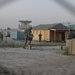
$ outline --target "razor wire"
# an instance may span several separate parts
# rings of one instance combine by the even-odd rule
[[[16,0],[0,0],[0,8],[6,5],[7,4],[8,4],[14,1],[18,1]]]
[[[73,4],[71,4],[65,0],[53,0],[56,2],[60,5],[64,7],[65,8],[74,15],[75,15],[75,7],[73,6],[71,5]]]

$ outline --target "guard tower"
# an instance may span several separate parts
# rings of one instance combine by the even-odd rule
[[[31,27],[30,23],[33,21],[31,21],[25,20],[27,21],[20,20],[19,23],[19,29],[25,29]]]

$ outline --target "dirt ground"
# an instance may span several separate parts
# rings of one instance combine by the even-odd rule
[[[62,55],[63,50],[62,52],[62,50],[58,50],[56,46],[51,47],[51,46],[49,47],[36,47],[32,48],[32,50],[20,48],[0,48],[0,66],[1,64],[0,69],[0,73],[1,73],[0,75],[75,75],[75,56],[70,56]]]

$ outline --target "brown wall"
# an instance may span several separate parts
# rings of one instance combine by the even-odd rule
[[[41,31],[42,37],[42,42],[44,40],[45,41],[49,41],[50,38],[49,37],[50,35],[49,30],[44,29],[46,30],[43,29],[43,30],[38,29],[36,30],[32,30],[33,35],[33,37],[34,35],[33,40],[37,40],[38,41],[39,40],[39,36],[38,36],[40,33]]]
[[[66,47],[68,51],[68,54],[75,55],[75,39],[71,39],[73,40],[66,40]]]
[[[33,35],[34,35],[33,40],[37,40],[38,41],[39,40],[39,36],[38,36],[40,33],[41,31],[42,37],[42,42],[43,40],[46,41],[54,41],[58,40],[65,41],[67,39],[68,33],[69,31],[65,30],[58,30],[60,31],[55,30],[57,31],[45,29],[40,30],[42,29],[36,29],[38,30],[33,29],[32,31]],[[72,32],[75,34],[75,31],[71,31]]]
[[[54,41],[54,31],[50,31],[50,41]]]
[[[65,31],[65,40],[67,40],[68,35],[69,31]]]

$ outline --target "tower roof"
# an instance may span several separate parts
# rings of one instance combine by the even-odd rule
[[[19,22],[27,23],[31,23],[33,21],[27,21],[29,20],[23,21],[25,20],[20,20]]]

